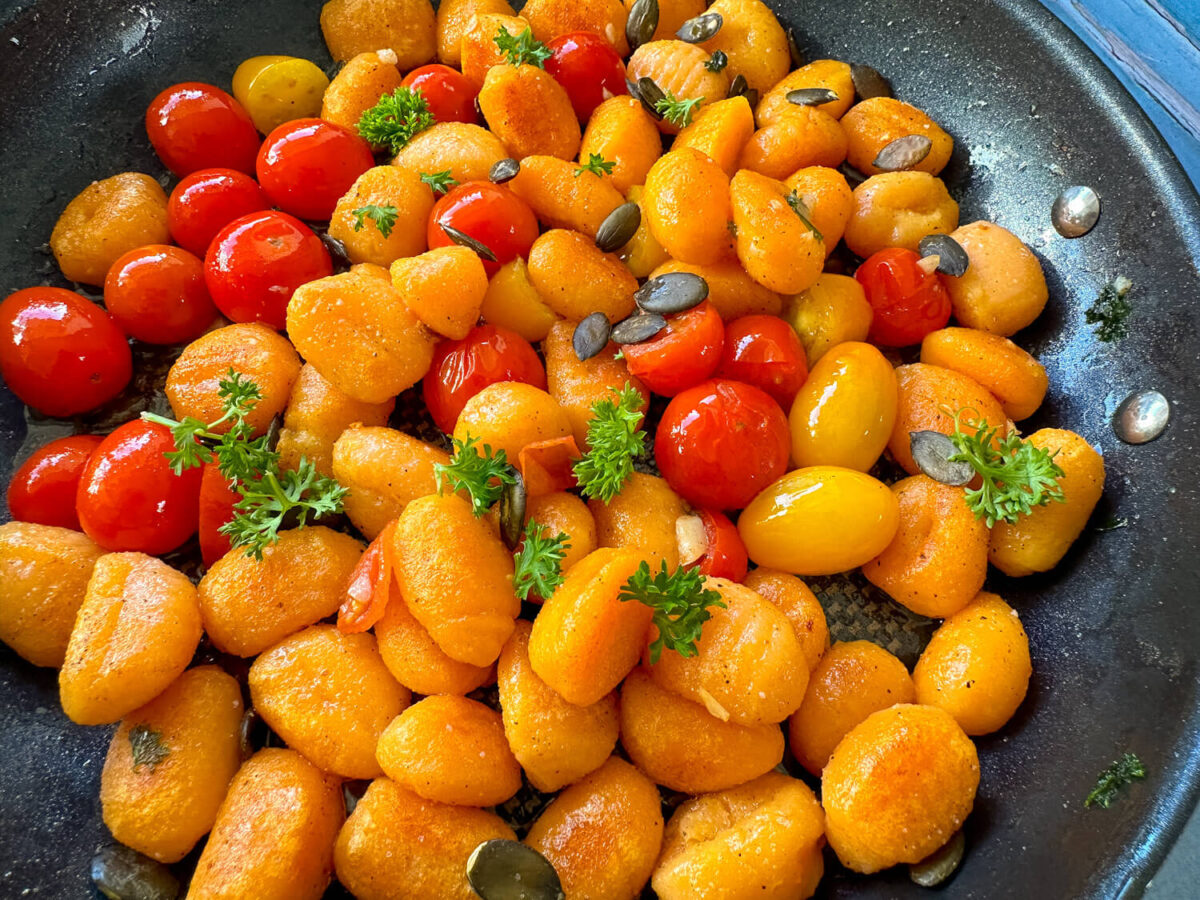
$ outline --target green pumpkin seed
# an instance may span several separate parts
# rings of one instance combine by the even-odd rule
[[[611,325],[604,313],[594,312],[582,320],[576,327],[573,333],[573,347],[579,361],[586,361],[602,352],[609,342],[611,333]]]
[[[633,237],[641,224],[641,213],[639,205],[635,202],[628,202],[619,206],[604,219],[597,231],[595,242],[598,248],[605,252],[614,252],[625,246]]]
[[[518,160],[511,158],[504,158],[493,164],[489,171],[489,180],[498,184],[510,181],[518,175],[520,170],[520,164]]]
[[[923,887],[935,887],[941,885],[953,875],[962,861],[965,851],[965,838],[961,828],[947,844],[920,862],[909,866],[910,877],[913,882]]]
[[[692,273],[682,272],[674,272],[661,275],[646,282],[634,295],[635,300],[642,311],[663,316],[682,312],[695,307],[705,300],[709,293],[709,287],[705,279]]]
[[[443,231],[454,243],[472,250],[485,260],[493,262],[498,261],[494,252],[481,242],[467,234],[440,221],[439,226]]]
[[[527,494],[523,479],[519,471],[514,471],[515,481],[504,485],[499,501],[499,516],[500,530],[503,541],[510,550],[515,550],[520,543],[524,527],[527,501]]]
[[[642,45],[651,41],[658,26],[660,14],[658,0],[636,0],[629,12],[625,27],[625,34],[631,50],[635,50]]]
[[[529,846],[514,840],[497,839],[484,842],[476,847],[467,862],[467,878],[472,889],[484,900],[566,900],[561,882],[553,866],[545,857]]]
[[[121,844],[112,844],[102,849],[91,861],[90,874],[92,880],[102,895],[110,900],[176,900],[180,891],[180,883],[166,866]]]
[[[719,32],[723,24],[723,16],[717,12],[707,12],[685,21],[676,33],[676,37],[687,43],[696,44],[709,40]]]
[[[921,257],[938,256],[939,260],[936,270],[949,276],[960,277],[965,274],[969,265],[969,258],[967,253],[960,243],[948,234],[935,233],[926,236],[920,240],[918,247]]]
[[[656,107],[659,102],[666,99],[666,95],[653,79],[648,77],[638,78],[636,95],[646,110],[656,119],[661,119],[662,115]]]
[[[732,80],[727,93],[727,98],[747,95],[750,89],[747,81],[743,75],[739,73]],[[752,102],[751,107],[755,106]]]
[[[851,75],[857,96],[861,101],[878,97],[890,97],[895,96],[889,81],[875,69],[869,66],[860,64],[851,64]]]
[[[617,343],[622,345],[642,343],[653,338],[666,327],[666,321],[662,316],[654,313],[635,313],[613,326],[610,338]]]
[[[793,69],[800,68],[806,64],[806,57],[799,45],[794,28],[789,26],[786,30],[786,34],[791,60],[791,65]]]
[[[790,91],[785,95],[788,102],[801,106],[815,106],[836,101],[840,98],[836,91],[828,88],[803,88]]]
[[[875,167],[885,172],[892,172],[910,170],[928,156],[932,148],[932,140],[924,135],[906,135],[890,142],[879,153],[873,161]]]
[[[958,453],[958,449],[947,435],[940,432],[926,430],[910,432],[910,448],[915,463],[924,474],[936,481],[951,486],[965,486],[975,477],[975,470],[968,462],[960,461],[951,462],[950,458]]]

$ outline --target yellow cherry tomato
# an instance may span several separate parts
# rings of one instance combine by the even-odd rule
[[[235,72],[232,83],[234,97],[245,107],[257,129],[264,134],[268,134],[281,124],[295,119],[319,116],[324,93],[329,84],[329,79],[317,65],[308,60],[284,55],[255,56],[243,62]]]
[[[866,341],[873,314],[862,287],[854,278],[827,272],[822,274],[812,286],[800,293],[786,299],[782,315],[797,332],[805,349],[808,365],[811,370],[822,356],[832,347],[845,341]]]
[[[797,466],[832,465],[866,472],[874,465],[885,448],[895,423],[898,393],[893,367],[875,347],[867,343],[845,342],[834,347],[819,360],[793,401],[789,418],[792,441],[792,459]]]
[[[829,575],[856,568],[881,553],[893,539],[899,523],[898,503],[894,494],[884,483],[853,469],[825,465],[794,469],[763,490],[742,512],[737,526],[750,557],[757,565],[801,575]]]

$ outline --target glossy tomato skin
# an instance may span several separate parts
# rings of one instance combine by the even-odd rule
[[[431,366],[421,383],[425,402],[437,426],[446,433],[452,432],[462,409],[471,398],[488,385],[504,381],[518,381],[546,390],[547,381],[544,367],[532,345],[518,334],[506,328],[486,324],[474,327],[463,340],[443,340],[436,348]]]
[[[947,326],[951,313],[951,300],[938,272],[926,273],[918,267],[919,254],[903,248],[889,248],[875,253],[861,264],[854,276],[863,287],[873,311],[873,317],[868,337],[871,342],[881,345],[899,347],[917,344],[928,334]]]
[[[120,328],[103,309],[74,292],[54,287],[35,287],[16,291],[0,304],[0,373],[14,394],[26,404],[50,416],[65,417],[89,411],[116,397],[127,385],[133,372],[130,346]]]
[[[734,381],[714,379],[681,392],[669,403],[661,419],[655,439],[655,458],[661,473],[673,489],[695,507],[726,510],[743,508],[764,488],[786,472],[790,448],[787,420],[777,403],[761,389]]]
[[[692,309],[674,315],[667,319],[667,327],[654,338],[642,343],[625,345],[622,349],[630,372],[641,380],[652,392],[665,396],[672,396],[709,378],[720,364],[725,337],[725,328],[719,313],[710,301],[705,300]]]
[[[181,247],[202,258],[213,238],[228,223],[248,213],[270,209],[271,203],[256,181],[247,175],[232,169],[204,169],[185,176],[171,193],[168,205],[168,223],[171,236]]]
[[[167,88],[152,101],[145,116],[145,124],[150,141],[163,163],[178,176],[184,176],[201,169],[217,167],[252,173],[260,144],[259,135],[245,109],[229,94],[215,86],[197,82],[186,82]]]
[[[401,85],[421,93],[430,111],[437,122],[457,122],[478,124],[479,116],[475,103],[479,91],[471,80],[457,70],[441,64],[429,64],[413,70],[403,78]]]
[[[205,261],[205,282],[213,302],[226,317],[237,323],[259,321],[280,331],[285,327],[287,305],[293,292],[302,284],[333,274],[332,261],[320,238],[302,222],[290,215],[276,211],[263,211],[249,214],[233,221],[220,231],[211,243]]]
[[[13,520],[81,530],[75,504],[78,485],[87,461],[104,438],[97,435],[74,435],[51,441],[33,453],[14,473],[7,490],[7,502]]]
[[[202,558],[205,565],[210,567],[231,549],[230,538],[220,531],[221,527],[234,518],[234,506],[240,499],[240,495],[231,486],[214,461],[203,465],[198,504],[198,535]]]
[[[466,234],[483,244],[498,258],[495,262],[484,260],[484,267],[490,277],[504,264],[518,257],[526,257],[539,233],[538,221],[531,208],[507,188],[487,181],[475,181],[456,186],[438,200],[431,211],[427,232],[429,249],[454,244],[440,225],[445,224]]]
[[[748,573],[748,555],[736,525],[722,512],[703,508],[697,512],[704,528],[707,549],[697,563],[700,572],[706,576],[723,578],[741,583]]]
[[[97,543],[109,551],[136,551],[154,555],[164,554],[182,545],[197,529],[202,469],[193,467],[176,476],[163,455],[175,448],[169,428],[138,419],[124,424],[106,437],[85,465],[76,496],[76,508],[83,531]]]
[[[606,38],[594,32],[579,31],[561,35],[546,44],[552,55],[545,61],[545,69],[566,91],[578,117],[585,122],[601,102],[614,96],[628,93],[625,67],[621,57]]]
[[[780,317],[771,315],[747,315],[725,325],[725,338],[721,360],[716,373],[718,377],[740,381],[760,388],[773,397],[785,412],[790,409],[794,397],[806,380],[808,372],[804,348],[794,329]]]
[[[291,121],[277,127],[264,141],[257,157],[256,170],[259,183],[272,202],[281,209],[302,219],[313,221],[329,221],[338,200],[346,193],[358,177],[375,165],[374,157],[367,142],[346,128],[320,119],[307,118]]]
[[[203,262],[187,250],[169,245],[148,245],[129,252],[115,262],[107,274],[104,289],[105,302],[110,315],[130,337],[152,344],[172,344],[192,340],[200,336],[215,319],[218,314],[206,288]]]

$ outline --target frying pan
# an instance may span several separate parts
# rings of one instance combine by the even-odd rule
[[[1050,575],[990,584],[1020,611],[1032,643],[1035,671],[1028,698],[1005,731],[981,740],[982,787],[968,826],[968,857],[948,890],[953,897],[1138,897],[1194,805],[1200,776],[1200,704],[1195,647],[1199,646],[1200,518],[1196,513],[1197,360],[1200,356],[1200,203],[1158,135],[1104,67],[1046,11],[1030,0],[775,0],[780,17],[796,27],[809,57],[829,56],[872,64],[893,79],[898,95],[927,110],[958,139],[946,180],[962,205],[962,222],[985,218],[1002,223],[1029,243],[1044,263],[1052,298],[1045,315],[1019,339],[1045,362],[1053,388],[1032,428],[1054,423],[1077,430],[1105,453],[1107,491],[1092,524],[1059,568]],[[238,61],[261,52],[294,54],[329,63],[317,24],[319,0],[0,0],[0,173],[0,290],[62,281],[44,244],[63,204],[91,180],[126,169],[162,174],[142,131],[142,113],[157,90],[178,80],[204,80],[227,85]],[[87,861],[108,838],[99,814],[97,779],[111,729],[70,726],[58,709],[55,673],[30,666],[0,649],[0,897],[88,897]],[[1134,448],[1115,441],[1108,420],[1115,405],[1129,390],[1158,388],[1174,403],[1171,427],[1157,442]],[[1132,335],[1118,344],[1098,344],[1082,315],[1105,281],[1120,274],[1134,281]],[[1104,211],[1097,229],[1081,240],[1063,241],[1049,227],[1050,202],[1063,186],[1088,183],[1103,196]],[[1139,753],[1149,774],[1104,811],[1081,806],[1099,771],[1126,749]],[[868,898],[923,896],[901,870],[868,880],[833,869],[822,896]],[[6,481],[27,431],[23,411],[10,393],[0,388],[0,477]],[[1115,531],[1095,527],[1114,516],[1129,523]]]

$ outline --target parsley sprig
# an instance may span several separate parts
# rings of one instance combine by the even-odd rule
[[[444,194],[460,183],[453,177],[451,170],[447,169],[436,173],[429,173],[421,172],[419,175],[420,179],[432,189],[436,193]]]
[[[1127,337],[1129,332],[1127,320],[1134,309],[1127,296],[1132,287],[1132,282],[1126,277],[1116,277],[1106,284],[1096,300],[1085,312],[1085,321],[1089,324],[1099,325],[1095,332],[1098,339],[1105,342],[1112,342]]]
[[[1101,773],[1095,786],[1083,802],[1085,807],[1096,805],[1107,809],[1120,790],[1135,780],[1143,780],[1146,776],[1144,765],[1136,754],[1127,752],[1114,762]]]
[[[1027,515],[1036,507],[1045,505],[1052,501],[1066,502],[1058,480],[1065,474],[1054,460],[1055,454],[1022,439],[1015,431],[1011,431],[994,445],[998,429],[985,421],[965,418],[961,410],[954,414],[954,431],[949,436],[958,452],[947,458],[951,462],[968,462],[983,479],[979,489],[966,488],[966,502],[976,517],[984,519],[989,528],[999,521],[1015,524],[1021,515]]]
[[[654,610],[653,621],[659,634],[650,647],[650,663],[657,663],[664,649],[673,650],[686,658],[697,655],[696,641],[700,638],[703,624],[711,618],[710,607],[727,608],[718,591],[704,587],[704,576],[696,569],[677,568],[669,574],[666,561],[662,560],[658,573],[652,576],[649,564],[644,560],[621,588],[618,597],[620,601],[638,601]]]
[[[574,174],[577,178],[585,172],[591,172],[597,176],[601,176],[612,173],[615,167],[615,162],[606,161],[601,154],[591,153],[587,162],[582,162],[575,169]]]
[[[696,109],[704,98],[686,99],[677,99],[668,91],[664,91],[664,97],[656,101],[654,105],[655,111],[666,121],[681,128],[691,124]]]
[[[223,403],[223,414],[209,424],[190,416],[178,421],[152,413],[143,413],[141,419],[170,428],[176,449],[164,454],[176,474],[213,461],[241,497],[234,506],[234,518],[219,529],[228,536],[233,547],[246,547],[246,554],[260,560],[264,549],[278,540],[278,531],[286,524],[303,528],[310,520],[341,512],[346,491],[336,480],[323,475],[303,456],[295,470],[280,471],[279,454],[270,448],[268,435],[254,436],[254,429],[245,419],[262,396],[257,384],[232,369],[218,382],[218,394]],[[222,435],[215,430],[227,422],[231,425]]]
[[[567,550],[571,547],[569,535],[560,531],[556,537],[550,537],[548,528],[531,519],[525,524],[523,544],[514,555],[515,568],[513,582],[514,590],[519,598],[526,601],[531,591],[536,592],[543,600],[548,599],[563,580],[561,564]]]
[[[365,227],[367,219],[374,222],[379,232],[385,239],[389,237],[396,223],[399,213],[398,207],[390,205],[384,205],[368,204],[352,211],[355,220],[354,231],[359,232]]]
[[[401,86],[391,94],[382,94],[375,106],[365,111],[360,118],[357,127],[359,134],[372,145],[387,148],[394,154],[404,148],[416,135],[432,126],[435,120],[421,91]]]
[[[448,464],[434,464],[434,470],[438,493],[443,493],[446,486],[452,491],[466,490],[470,498],[473,515],[481,518],[500,498],[504,485],[516,483],[515,469],[507,462],[506,452],[502,449],[493,452],[489,445],[482,444],[482,455],[477,448],[478,439],[467,434],[465,442],[451,437],[454,451]]]
[[[627,382],[621,391],[610,388],[616,399],[606,398],[596,402],[592,408],[592,417],[588,423],[587,442],[589,448],[572,467],[577,481],[585,496],[607,503],[618,494],[633,471],[633,459],[645,450],[645,433],[638,428],[643,418],[644,397]]]
[[[527,64],[544,69],[544,61],[553,55],[547,46],[534,38],[531,28],[527,27],[518,35],[514,35],[501,26],[493,40],[508,63],[515,66]]]

